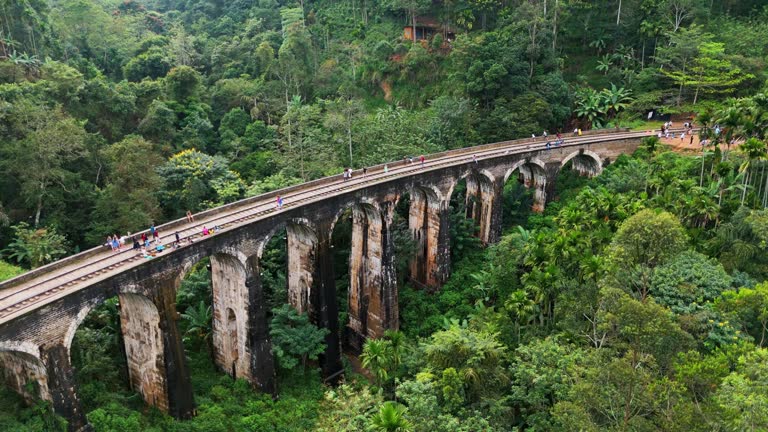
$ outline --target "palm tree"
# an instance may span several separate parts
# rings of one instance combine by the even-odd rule
[[[370,430],[377,432],[407,432],[413,430],[413,426],[409,420],[404,417],[407,412],[407,408],[400,404],[391,401],[387,401],[382,406],[377,413],[372,416],[370,422]]]
[[[213,354],[212,337],[212,315],[211,306],[207,306],[204,301],[201,300],[197,306],[188,308],[180,316],[187,322],[188,326],[186,333],[196,336],[201,341],[205,341],[210,354]]]
[[[766,143],[756,138],[753,137],[748,139],[740,148],[741,152],[747,156],[747,160],[740,166],[740,172],[744,174],[743,183],[743,187],[741,201],[741,205],[744,205],[746,194],[750,180],[750,169],[753,164],[753,161],[763,159],[766,155]]]
[[[390,364],[391,356],[390,352],[391,348],[391,342],[383,339],[370,339],[365,342],[362,353],[360,357],[363,367],[371,371],[376,378],[376,385],[381,386],[385,380],[387,380],[389,375],[388,368]]]

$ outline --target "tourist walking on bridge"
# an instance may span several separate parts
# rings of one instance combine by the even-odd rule
[[[191,211],[187,209],[186,216],[188,222],[192,222],[194,221],[194,217]]]
[[[422,155],[420,157],[420,164],[421,168],[423,168],[425,164],[425,157],[426,156]]]

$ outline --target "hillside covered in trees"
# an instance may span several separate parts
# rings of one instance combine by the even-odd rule
[[[452,204],[452,278],[434,295],[410,287],[404,277],[410,247],[406,221],[399,215],[401,331],[367,343],[360,359],[366,374],[347,373],[347,383],[335,389],[322,385],[314,363],[324,333],[285,307],[285,249],[272,243],[265,254],[264,284],[271,290],[272,332],[280,363],[280,399],[274,400],[216,370],[210,358],[210,274],[204,261],[186,277],[177,299],[199,410],[196,418],[180,423],[148,407],[128,389],[115,300],[90,315],[75,337],[72,356],[82,401],[96,431],[357,431],[361,430],[466,431],[735,431],[768,429],[767,361],[768,297],[768,176],[766,172],[768,5],[762,0],[434,0],[330,1],[220,0],[0,0],[0,280],[101,243],[109,235],[136,231],[201,210],[341,171],[416,155],[550,132],[621,126],[657,130],[661,122],[646,122],[648,113],[695,121],[703,147],[685,155],[670,152],[657,139],[648,139],[634,157],[621,157],[594,180],[561,173],[555,198],[543,214],[530,214],[531,195],[518,184],[505,190],[505,235],[500,243],[483,250],[458,198]],[[0,397],[0,430],[60,430],[63,426],[44,403],[29,407],[7,389]],[[337,236],[339,302],[346,302],[348,237]]]

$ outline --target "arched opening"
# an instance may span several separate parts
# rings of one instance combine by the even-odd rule
[[[149,333],[150,329],[139,324],[138,316],[132,322],[137,326],[130,331],[130,324],[124,329],[123,318],[123,301],[117,296],[113,296],[92,308],[83,310],[81,321],[73,323],[76,327],[70,330],[71,341],[69,345],[70,358],[78,388],[78,394],[82,408],[86,415],[99,408],[105,409],[113,404],[126,404],[134,409],[141,409],[145,407],[140,385],[135,384],[139,379],[134,380],[129,369],[129,359],[135,355],[140,362],[142,356],[148,356],[155,351],[155,347],[143,347],[138,344],[126,344],[125,334],[134,334],[155,340]],[[138,295],[130,295],[126,301],[137,300],[129,306],[137,306],[140,300]],[[146,314],[147,319],[156,321],[156,317],[151,317],[151,312],[157,313],[153,306]],[[136,373],[141,373],[141,368],[135,368]]]
[[[352,291],[352,278],[360,278],[359,274],[352,275],[350,268],[354,262],[357,268],[364,258],[363,254],[351,255],[353,248],[353,227],[356,223],[365,223],[365,218],[356,221],[352,206],[340,210],[333,224],[331,236],[331,246],[333,257],[336,295],[339,313],[339,327],[343,330],[342,339],[345,348],[349,348],[349,344],[354,345],[354,338],[350,331],[350,325],[354,329],[358,329],[360,325],[357,306],[359,300],[357,296],[358,290]],[[350,306],[354,307],[354,311],[350,311]]]
[[[555,200],[563,200],[577,193],[584,186],[588,183],[590,178],[600,174],[602,171],[602,164],[599,159],[599,156],[591,152],[579,150],[566,157],[562,162],[556,178],[556,186],[555,190],[556,194]]]
[[[480,236],[481,221],[490,216],[490,207],[483,201],[491,199],[490,180],[481,174],[474,172],[470,172],[459,180],[454,186],[449,201],[449,215],[451,263],[455,266],[464,259],[481,250],[482,242]]]
[[[0,378],[4,385],[0,385],[0,396],[4,402],[0,408],[4,418],[25,417],[36,411],[36,406],[49,404],[51,397],[48,387],[48,379],[46,370],[40,358],[29,353],[0,347]],[[4,426],[9,430],[13,430],[16,425],[3,422]],[[19,423],[17,428],[21,430],[23,425]]]
[[[237,362],[239,358],[239,347],[237,321],[235,313],[232,308],[227,308],[227,319],[226,344],[223,351],[227,352],[231,360],[231,375],[234,379],[238,377],[237,370]]]
[[[502,192],[502,231],[517,226],[524,225],[533,211],[534,197],[534,189],[525,185],[524,176],[523,176],[519,169],[515,172],[513,172],[504,185]]]
[[[531,212],[543,212],[546,201],[546,183],[547,179],[544,165],[542,161],[525,159],[515,164],[506,171],[504,179],[503,196],[502,225],[505,228],[523,224]]]
[[[315,310],[313,289],[316,273],[318,241],[315,229],[303,220],[291,220],[284,225],[278,226],[264,239],[259,251],[259,274],[265,302],[268,308],[267,320],[279,385],[281,393],[292,388],[318,386],[321,382],[316,355],[325,347],[324,334],[316,325],[315,313],[321,312]],[[301,343],[296,343],[296,338],[301,339]]]

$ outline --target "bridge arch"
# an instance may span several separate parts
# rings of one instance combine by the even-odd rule
[[[28,403],[32,403],[38,399],[50,401],[51,395],[48,386],[48,374],[44,363],[40,356],[38,347],[28,342],[0,342],[0,378],[4,383],[15,391]],[[30,389],[30,383],[35,383]]]
[[[595,176],[600,174],[603,168],[600,155],[588,149],[580,149],[571,153],[562,160],[560,164],[560,169],[563,169],[567,163],[571,162],[574,170],[578,171],[580,175]]]

